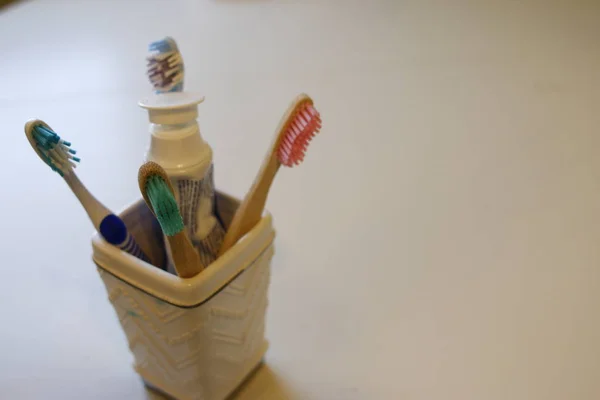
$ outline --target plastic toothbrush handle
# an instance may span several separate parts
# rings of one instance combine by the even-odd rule
[[[126,241],[121,244],[116,246],[122,250],[148,263],[152,263],[149,259],[141,249],[133,237],[128,232]]]
[[[99,231],[102,236],[106,241],[124,251],[146,262],[152,263],[137,243],[133,237],[128,231],[123,221],[117,216],[111,213],[104,218],[100,224]]]

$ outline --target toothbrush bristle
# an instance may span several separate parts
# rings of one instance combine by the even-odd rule
[[[150,202],[154,212],[164,233],[168,236],[172,236],[178,233],[184,229],[184,223],[175,198],[169,187],[162,177],[155,175],[151,175],[146,178],[145,189],[147,197]]]
[[[32,128],[31,134],[36,144],[37,149],[41,155],[44,162],[54,171],[63,176],[72,169],[76,167],[76,163],[80,162],[80,158],[75,157],[76,151],[70,148],[71,143],[63,140],[53,131],[44,125],[38,124]]]
[[[296,110],[293,118],[287,127],[284,135],[278,147],[278,159],[281,164],[290,167],[300,164],[303,160],[309,143],[316,134],[320,131],[322,122],[319,112],[308,102],[303,104]]]
[[[176,43],[172,38],[167,38],[151,43],[149,47],[150,54],[147,58],[147,77],[157,93],[178,92],[183,90],[184,72],[183,60]]]
[[[158,40],[150,43],[148,48],[150,52],[162,52],[160,53],[171,51],[178,50],[176,42],[170,37],[165,37],[164,39]]]

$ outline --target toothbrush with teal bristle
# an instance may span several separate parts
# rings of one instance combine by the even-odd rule
[[[184,77],[184,68],[183,59],[176,43],[174,39],[170,37],[150,43],[149,48],[150,55],[147,58],[147,75],[154,88],[156,93],[179,92],[183,91]]]
[[[172,257],[177,275],[183,278],[190,278],[201,272],[206,267],[202,264],[199,254],[194,247],[185,230],[185,225],[176,201],[173,188],[165,171],[160,165],[154,162],[147,162],[140,167],[138,174],[138,182],[142,195],[148,206],[156,217],[168,241],[168,248]]]
[[[83,206],[96,229],[106,241],[124,251],[144,261],[151,262],[128,231],[123,221],[95,198],[87,189],[75,174],[74,169],[81,160],[75,156],[76,151],[71,148],[71,143],[60,138],[43,120],[30,120],[25,125],[25,132],[28,140],[37,154],[49,167],[63,178]]]

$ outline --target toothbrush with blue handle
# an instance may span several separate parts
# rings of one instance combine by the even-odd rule
[[[184,79],[184,68],[183,59],[176,43],[174,39],[170,37],[150,43],[148,49],[150,53],[147,57],[147,75],[157,94],[172,92],[179,92],[183,91]]]
[[[40,120],[30,120],[25,125],[25,132],[28,140],[37,154],[49,167],[63,178],[83,206],[96,229],[107,242],[132,255],[144,261],[151,262],[128,231],[123,221],[95,198],[87,189],[75,174],[74,169],[80,160],[76,155],[76,151],[70,148],[72,144],[62,139],[44,122]]]

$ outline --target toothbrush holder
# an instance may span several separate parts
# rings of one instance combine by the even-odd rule
[[[108,244],[97,233],[92,237],[93,258],[134,356],[134,368],[147,386],[178,400],[197,399],[223,400],[232,393],[261,362],[268,346],[264,333],[271,259],[274,253],[273,243],[275,235],[270,214],[266,212],[261,221],[231,249],[194,278],[183,279],[145,262]],[[139,245],[147,251],[152,260],[166,260],[160,227],[143,200],[139,200],[124,210],[120,215]],[[216,191],[216,204],[219,216],[226,228],[229,224],[240,201]]]

